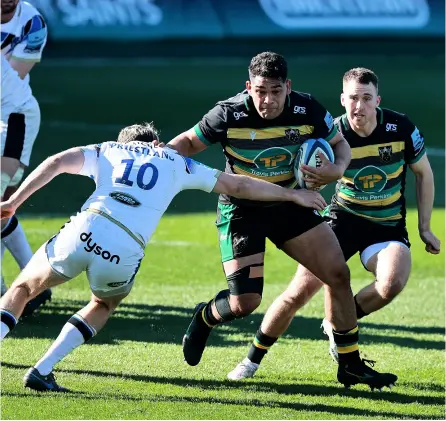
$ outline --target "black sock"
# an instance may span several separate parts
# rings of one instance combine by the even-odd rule
[[[359,334],[359,330],[357,325],[352,329],[341,331],[337,331],[333,330],[334,338],[338,351],[339,363],[340,365],[350,362],[355,362],[360,360],[359,347],[358,348]]]
[[[357,295],[355,295],[354,298],[356,309],[357,318],[358,320],[369,314],[369,313],[364,312],[362,308],[360,306],[357,300]]]
[[[202,311],[202,316],[204,321],[208,327],[213,327],[219,324],[219,320],[217,320],[214,316],[212,312],[212,304],[213,300],[211,300],[205,307],[203,313]]]
[[[253,343],[248,353],[248,358],[252,363],[260,364],[263,358],[266,354],[271,346],[276,342],[278,338],[273,338],[264,334],[259,327],[257,332]]]

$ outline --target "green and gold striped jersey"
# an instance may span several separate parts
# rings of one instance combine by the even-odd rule
[[[342,179],[338,182],[331,206],[331,210],[344,210],[377,223],[394,226],[404,224],[406,212],[404,195],[407,165],[415,163],[425,154],[424,138],[416,126],[403,114],[388,109],[377,108],[377,126],[369,137],[361,137],[353,131],[345,114],[334,121],[336,125],[351,147],[352,159]]]
[[[325,138],[328,142],[336,135],[337,131],[330,113],[309,94],[293,91],[288,95],[284,109],[280,116],[272,120],[263,119],[257,112],[251,98],[248,93],[244,91],[231,98],[217,103],[215,107],[208,112],[194,128],[197,135],[201,141],[207,145],[221,143],[226,159],[226,173],[241,174],[265,180],[286,187],[294,188],[297,183],[295,179],[293,168],[295,156],[302,142],[309,138]],[[222,195],[219,200],[223,203],[231,203],[239,205],[262,206],[268,206],[267,202],[255,202]]]

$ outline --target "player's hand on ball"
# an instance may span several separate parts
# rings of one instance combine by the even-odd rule
[[[12,217],[14,214],[16,210],[16,207],[9,202],[7,201],[3,202],[0,202],[0,217],[1,219],[8,218]]]
[[[439,239],[433,234],[431,230],[424,230],[419,232],[420,236],[420,237],[425,244],[425,250],[430,253],[433,254],[439,254],[440,252],[440,248],[441,244]]]
[[[300,169],[305,176],[305,181],[308,186],[311,182],[311,188],[315,188],[326,185],[341,178],[343,174],[341,170],[338,166],[327,159],[325,155],[321,154],[317,154],[317,155],[321,162],[321,164],[318,168],[305,165],[301,165]]]
[[[327,205],[324,199],[319,192],[303,189],[298,190],[294,190],[294,202],[299,205],[305,207],[312,208],[318,210],[323,210]]]

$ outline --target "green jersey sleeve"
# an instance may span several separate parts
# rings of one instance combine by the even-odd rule
[[[194,128],[195,132],[199,138],[204,144],[209,145],[222,142],[227,138],[227,131],[228,127],[227,120],[227,112],[225,106],[218,104],[208,112]]]

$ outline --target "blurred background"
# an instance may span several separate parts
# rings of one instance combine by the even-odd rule
[[[288,59],[293,89],[311,93],[335,116],[344,113],[339,101],[342,76],[349,68],[361,66],[372,68],[380,78],[381,105],[407,114],[424,134],[436,182],[436,207],[443,207],[445,200],[445,114],[444,27],[445,5],[442,0],[28,0],[38,8],[48,21],[49,41],[44,51],[42,62],[32,70],[31,85],[42,111],[42,126],[32,154],[31,170],[49,155],[73,146],[115,140],[121,127],[144,121],[154,121],[165,142],[194,125],[216,102],[243,91],[251,56],[269,49],[282,54]],[[62,175],[27,202],[22,209],[23,213],[67,215],[76,211],[94,187],[90,179]],[[214,211],[218,196],[197,192],[182,192],[175,200],[169,212]],[[225,166],[220,146],[212,146],[196,157],[201,161],[221,169]],[[409,207],[416,205],[413,177],[409,174],[407,193]],[[334,191],[332,185],[323,191],[327,197]]]

